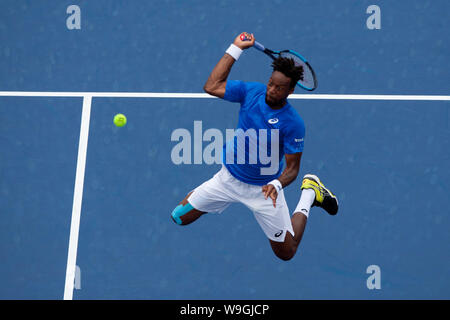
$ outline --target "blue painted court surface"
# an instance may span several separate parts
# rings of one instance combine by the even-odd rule
[[[290,100],[307,125],[300,177],[284,190],[291,212],[299,200],[301,176],[314,172],[339,197],[340,213],[333,217],[314,207],[296,257],[287,263],[275,257],[267,239],[248,208],[234,203],[223,214],[207,214],[191,225],[180,227],[169,216],[186,194],[219,171],[220,164],[173,164],[171,133],[181,127],[193,132],[194,121],[202,121],[203,130],[236,128],[239,105],[212,98],[133,98],[93,97],[92,102],[76,264],[81,271],[80,286],[73,291],[73,299],[450,299],[450,101],[360,100]],[[273,49],[296,49],[308,58],[318,74],[319,86],[313,94],[412,95],[450,95],[450,44],[448,40],[450,2],[444,0],[426,1],[331,1],[220,1],[48,1],[0,0],[0,91],[47,92],[131,92],[200,93],[210,72],[234,38],[242,31],[253,32],[258,41]],[[4,96],[0,96],[0,144],[0,299],[62,299],[64,293],[83,97]],[[266,83],[271,73],[269,57],[249,48],[235,64],[229,78]],[[368,30],[366,7],[374,4],[381,8],[381,30]],[[68,30],[66,8],[75,3],[81,9],[81,29]],[[375,264],[381,271],[381,289],[368,290],[366,269]],[[129,123],[123,128],[114,127],[112,120],[116,113],[126,114]],[[296,88],[295,94],[309,93]]]

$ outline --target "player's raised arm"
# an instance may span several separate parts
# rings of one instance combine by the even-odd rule
[[[223,57],[219,61],[212,71],[207,81],[204,86],[204,91],[211,95],[221,98],[223,98],[225,94],[226,84],[228,76],[230,72],[231,68],[234,63],[239,57],[242,51],[254,45],[255,39],[253,34],[249,34],[244,32],[237,36],[232,44],[227,50]]]

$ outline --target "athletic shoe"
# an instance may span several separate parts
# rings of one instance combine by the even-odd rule
[[[303,177],[303,181],[300,189],[313,189],[315,192],[315,198],[313,206],[321,207],[331,215],[336,215],[338,210],[338,202],[337,198],[331,191],[327,189],[317,176],[311,174],[307,174]]]

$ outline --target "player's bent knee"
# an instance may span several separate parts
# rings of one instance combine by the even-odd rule
[[[274,247],[274,250],[273,250],[276,256],[280,259],[284,261],[288,261],[292,259],[295,255],[296,251],[294,248],[279,248],[275,249]]]
[[[288,261],[292,259],[294,256],[294,254],[292,253],[286,253],[282,252],[284,253],[276,253],[276,256],[279,258],[284,261]]]
[[[188,202],[188,203],[179,205],[173,210],[171,215],[174,222],[175,222],[179,225],[182,225],[183,223],[181,219],[181,217],[189,212],[194,209],[192,205]]]

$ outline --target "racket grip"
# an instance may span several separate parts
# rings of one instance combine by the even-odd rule
[[[261,44],[259,42],[255,41],[253,46],[257,49],[261,51],[264,51],[265,49],[265,47]]]

